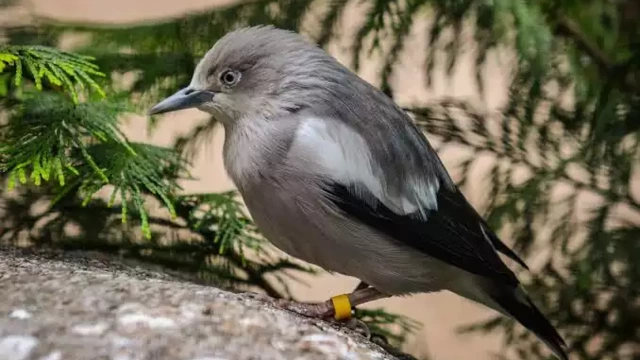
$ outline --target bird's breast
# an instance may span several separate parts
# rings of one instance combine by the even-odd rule
[[[225,126],[225,141],[223,149],[223,156],[225,168],[229,176],[238,188],[246,187],[250,183],[258,181],[266,176],[284,162],[291,141],[289,139],[295,131],[290,124],[283,122],[276,123],[265,119],[256,118],[240,120],[229,126]]]

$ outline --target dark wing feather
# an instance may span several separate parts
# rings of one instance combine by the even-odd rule
[[[528,266],[516,253],[500,240],[497,236],[489,227],[487,223],[483,219],[482,223],[484,227],[486,233],[496,250],[500,252],[514,261],[524,268],[529,270]]]
[[[454,196],[459,204],[459,206],[464,207],[467,214],[472,217],[475,216],[481,224],[487,237],[497,251],[505,255],[529,271],[529,268],[526,264],[518,255],[499,239],[497,235],[491,230],[489,226],[486,222],[471,205],[458,190],[455,191],[459,196]]]
[[[382,232],[405,245],[412,247],[430,256],[471,273],[489,278],[514,287],[518,286],[519,282],[513,273],[501,260],[481,228],[483,221],[458,190],[451,190],[441,187],[437,195],[438,210],[426,210],[426,220],[414,214],[400,215],[392,211],[379,201],[369,201],[363,199],[376,199],[373,195],[359,187],[357,192],[354,187],[333,182],[325,184],[328,198],[348,216]]]

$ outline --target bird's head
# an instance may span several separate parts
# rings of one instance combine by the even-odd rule
[[[190,108],[196,108],[212,114],[222,116],[220,120],[233,122],[245,117],[256,116],[268,117],[299,109],[314,93],[328,86],[330,81],[324,74],[331,73],[340,68],[336,61],[315,45],[308,42],[298,34],[268,26],[261,26],[241,29],[229,33],[223,37],[209,50],[196,67],[190,85],[158,103],[148,113],[152,115]]]

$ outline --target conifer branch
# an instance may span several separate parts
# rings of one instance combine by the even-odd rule
[[[63,89],[70,94],[74,102],[78,103],[78,92],[76,87],[84,88],[88,87],[101,96],[105,97],[105,92],[95,79],[105,76],[93,62],[93,57],[80,55],[66,52],[43,46],[29,46],[5,45],[0,47],[0,73],[11,70],[14,75],[14,83],[17,87],[21,85],[24,77],[27,76],[34,81],[37,90],[42,90],[44,81],[50,87]]]

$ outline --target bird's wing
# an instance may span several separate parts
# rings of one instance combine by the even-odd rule
[[[347,185],[336,182],[327,182],[325,187],[328,198],[348,216],[372,227],[398,241],[444,262],[474,274],[486,277],[516,286],[518,282],[514,275],[499,258],[486,235],[478,218],[466,211],[465,205],[459,201],[464,199],[461,194],[442,188],[437,192],[438,210],[426,210],[427,219],[415,214],[398,214],[387,207],[381,202],[373,202],[362,199],[372,195],[364,193],[353,185]]]
[[[496,238],[483,220],[454,185],[444,183],[437,172],[423,172],[415,173],[400,182],[393,178],[394,173],[380,167],[371,152],[371,145],[359,133],[344,123],[323,119],[307,118],[298,129],[289,153],[290,165],[296,167],[296,171],[308,171],[317,175],[329,201],[336,205],[345,215],[370,226],[403,244],[468,272],[493,279],[517,287],[518,280],[497,255],[492,237]],[[392,185],[400,183],[400,187]]]

